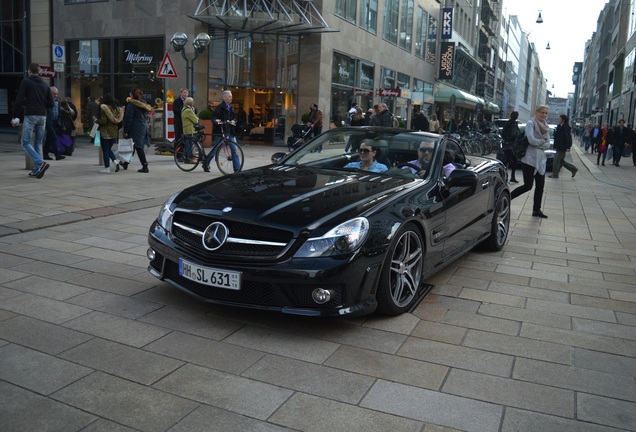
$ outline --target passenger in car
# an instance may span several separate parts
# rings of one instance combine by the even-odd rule
[[[451,152],[447,150],[444,154],[443,165],[443,175],[448,178],[450,175],[456,168],[454,164],[454,158]]]
[[[374,159],[379,155],[379,150],[376,146],[369,145],[365,142],[362,142],[358,150],[360,157],[360,161],[351,162],[344,166],[344,168],[354,168],[366,171],[375,172],[383,172],[388,170],[387,166],[378,162]]]

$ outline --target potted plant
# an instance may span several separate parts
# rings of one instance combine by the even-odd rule
[[[204,147],[208,148],[212,147],[213,137],[212,132],[213,134],[213,122],[212,124],[213,113],[209,108],[205,108],[198,113],[199,123],[205,126],[205,131],[206,135],[205,136]]]

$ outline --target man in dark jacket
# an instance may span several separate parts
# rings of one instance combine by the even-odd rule
[[[566,154],[570,150],[572,143],[571,129],[568,123],[570,119],[565,115],[560,115],[559,122],[554,134],[554,148],[556,151],[553,162],[553,173],[548,177],[553,178],[558,178],[561,165],[572,173],[572,178],[575,176],[578,170],[574,165],[564,159]]]
[[[377,126],[392,127],[392,116],[387,107],[386,103],[380,103],[378,106],[378,111],[375,116],[372,117],[370,123],[371,126]]]
[[[183,134],[183,127],[181,115],[184,107],[184,102],[189,93],[187,88],[181,88],[179,97],[175,99],[172,106],[174,123],[174,142],[180,139]]]
[[[633,131],[629,128],[625,127],[625,120],[619,119],[618,126],[614,128],[613,135],[612,150],[613,148],[613,165],[618,167],[625,147],[626,147],[631,143],[632,139],[632,135]]]
[[[39,75],[40,71],[40,66],[36,63],[31,63],[28,69],[28,77],[22,80],[15,102],[14,117],[18,118],[24,113],[24,122],[21,141],[23,147],[33,162],[34,166],[33,170],[28,175],[32,177],[41,178],[50,165],[40,157],[42,144],[45,132],[47,109],[54,106],[53,99],[49,85],[45,83]],[[35,133],[35,140],[32,146],[30,141],[34,131]]]
[[[213,132],[215,136],[215,144],[212,150],[209,154],[206,163],[202,164],[205,172],[209,172],[209,166],[215,155],[218,150],[219,144],[224,138],[222,131],[225,131],[225,135],[232,151],[233,163],[234,172],[240,170],[240,160],[237,154],[235,145],[236,141],[235,131],[236,127],[236,115],[232,104],[233,96],[231,90],[226,90],[222,92],[223,101],[218,104],[213,113]]]
[[[428,132],[429,130],[429,122],[427,118],[420,109],[415,114],[412,121],[412,125],[411,125],[413,130],[420,131]]]

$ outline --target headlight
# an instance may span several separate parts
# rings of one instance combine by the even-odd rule
[[[355,251],[362,245],[368,234],[369,228],[369,223],[367,219],[360,217],[346,222],[334,228],[322,236],[308,239],[294,256],[298,258],[336,256],[346,254]]]
[[[169,232],[171,226],[173,214],[171,207],[175,199],[179,193],[176,193],[167,200],[163,205],[160,210],[157,220],[160,225]]]

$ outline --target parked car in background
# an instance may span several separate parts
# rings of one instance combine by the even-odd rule
[[[213,303],[310,316],[337,316],[367,314],[375,310],[391,316],[409,311],[426,293],[425,279],[479,245],[490,250],[500,250],[507,241],[510,218],[510,196],[504,164],[493,158],[464,155],[457,141],[440,135],[394,128],[342,127],[325,132],[289,154],[280,153],[272,156],[277,163],[210,180],[187,188],[167,200],[149,230],[149,270],[153,275],[200,300]],[[376,149],[375,159],[389,168],[383,172],[371,172],[348,167],[360,160],[362,142]],[[420,155],[431,154],[430,163],[421,168],[412,163]],[[444,164],[453,166],[454,170],[445,177]],[[432,151],[419,150],[425,146]]]

